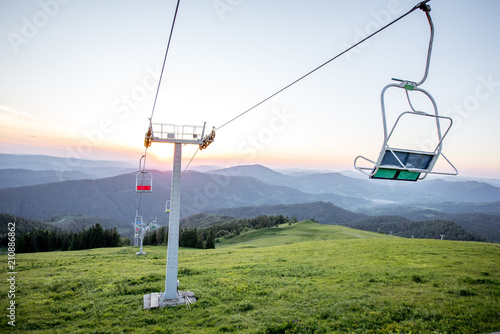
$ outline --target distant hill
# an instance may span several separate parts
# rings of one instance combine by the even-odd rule
[[[181,182],[181,218],[203,212],[222,214],[237,217],[241,215],[275,215],[282,214],[300,219],[314,218],[321,223],[343,224],[372,215],[389,215],[405,217],[412,220],[436,220],[453,221],[469,232],[478,234],[493,241],[500,241],[498,221],[500,198],[500,188],[477,181],[461,181],[453,182],[437,179],[433,179],[420,182],[396,182],[351,178],[338,173],[316,173],[296,176],[282,174],[260,165],[251,165],[216,170],[209,173],[186,171]],[[146,221],[156,218],[161,225],[166,225],[169,217],[164,213],[165,203],[170,197],[171,172],[153,171],[153,193],[140,195],[134,191],[136,172],[109,177],[45,183],[51,176],[44,171],[28,171],[3,169],[4,182],[36,182],[41,184],[26,186],[18,186],[0,189],[0,212],[31,219],[46,220],[54,216],[64,216],[81,215],[85,217],[99,217],[122,228],[130,228],[140,204],[140,213]],[[115,173],[118,167],[112,162],[88,161],[82,163],[80,171],[59,171],[59,175],[74,177],[82,176],[83,170],[91,171],[113,169]],[[65,159],[42,156],[37,167],[44,168],[54,162],[63,163]],[[18,162],[33,157],[13,157]],[[10,156],[3,164],[13,161]],[[7,181],[9,175],[17,177]],[[227,211],[215,211],[223,208]]]
[[[427,219],[431,216],[449,214],[474,213],[480,213],[500,215],[500,201],[494,202],[437,202],[423,203],[399,204],[381,205],[361,208],[356,211],[371,215],[401,215],[411,219],[418,220]]]
[[[200,170],[222,181],[229,177],[250,177],[272,186],[281,186],[294,189],[305,193],[316,194],[315,200],[329,201],[348,209],[354,209],[369,202],[373,204],[394,203],[403,203],[476,202],[500,202],[500,180],[492,179],[481,181],[474,181],[463,178],[430,179],[417,182],[392,182],[384,180],[370,180],[366,178],[350,177],[340,173],[328,172],[315,172],[287,174],[281,173],[261,165],[244,165],[221,169],[210,169],[216,166],[201,166]],[[115,161],[75,159],[70,157],[66,158],[41,155],[26,155],[0,154],[0,188],[34,185],[58,181],[105,178],[125,174],[138,168],[133,164]]]
[[[206,220],[216,220],[212,215],[220,215],[231,216],[235,218],[252,218],[262,214],[267,215],[282,215],[288,217],[295,217],[300,220],[313,219],[322,224],[334,224],[346,226],[358,229],[376,232],[381,231],[388,234],[391,230],[395,235],[407,237],[414,236],[418,238],[437,238],[442,234],[447,235],[448,239],[453,240],[482,241],[500,242],[497,235],[494,231],[500,230],[500,220],[492,218],[487,220],[481,215],[459,215],[456,220],[428,219],[424,221],[415,221],[399,216],[369,216],[352,212],[326,202],[316,202],[288,205],[267,205],[255,207],[227,208],[207,211]],[[202,222],[204,217],[197,217],[197,222]],[[188,217],[185,224],[190,220]]]
[[[26,186],[42,184],[63,181],[70,180],[89,179],[93,176],[77,171],[64,171],[57,173],[52,170],[46,170],[38,171],[23,169],[0,169],[0,189],[2,188]]]
[[[62,216],[55,216],[51,217],[47,220],[44,220],[44,224],[61,229],[62,231],[71,232],[78,232],[84,229],[86,229],[97,224],[106,229],[112,229],[117,226],[119,232],[124,234],[129,232],[129,229],[131,229],[131,224],[129,223],[123,224],[119,221],[115,219],[101,216],[100,217],[94,216],[72,215],[64,215]]]
[[[349,222],[368,217],[363,214],[358,214],[341,208],[331,203],[325,202],[313,202],[287,205],[282,204],[276,205],[267,205],[247,207],[227,208],[211,210],[206,212],[207,214],[225,215],[237,218],[253,218],[262,215],[274,216],[277,215],[282,215],[290,218],[295,217],[300,221],[302,220],[313,219],[319,223],[329,225],[334,224],[343,225]]]
[[[261,165],[256,164],[254,165],[247,165],[235,166],[223,169],[219,169],[207,171],[209,173],[231,176],[241,176],[252,177],[262,182],[274,185],[291,186],[295,188],[294,186],[290,184],[290,180],[294,178],[293,177],[283,174]]]
[[[134,210],[127,210],[137,204],[138,199],[133,189],[136,181],[129,181],[130,176],[124,176],[95,180],[86,180],[68,181],[14,188],[0,189],[0,212],[7,213],[31,219],[43,220],[58,215],[66,215],[79,214],[83,215],[113,217],[122,219],[126,216],[125,211],[133,211],[129,218],[132,222]],[[127,186],[133,188],[126,192]]]
[[[0,189],[0,212],[12,214],[32,219],[43,220],[53,216],[79,214],[87,216],[106,217],[121,220],[123,225],[133,222],[139,202],[140,195],[135,192],[135,182],[136,172],[113,177],[94,180],[81,180],[60,182],[13,188]],[[285,204],[317,201],[322,200],[350,203],[357,202],[359,206],[369,201],[330,194],[309,194],[289,187],[269,185],[250,177],[230,177],[189,171],[182,177],[181,216],[187,216],[214,208],[269,204]],[[153,171],[154,179],[153,194],[142,194],[141,207],[141,214],[146,220],[158,217],[160,224],[166,224],[165,203],[170,196],[171,172],[163,172]]]
[[[417,190],[426,196],[426,202],[431,202],[435,200],[443,201],[442,198],[448,198],[448,202],[456,201],[473,202],[491,202],[500,201],[500,188],[494,186],[483,182],[474,181],[456,182],[451,182],[440,179],[426,181],[418,184]]]
[[[191,216],[182,218],[180,221],[180,227],[182,228],[186,227],[187,228],[207,228],[211,226],[222,224],[235,220],[235,218],[230,216],[224,215],[217,215],[200,213]]]
[[[349,197],[364,198],[371,192],[374,187],[368,181],[348,177],[338,173],[318,173],[308,174],[300,173],[291,175],[277,172],[261,165],[243,165],[217,170],[213,170],[208,173],[233,176],[246,176],[253,177],[263,182],[270,184],[284,186],[288,186],[305,192],[318,194],[323,193],[331,193]]]
[[[441,179],[432,179],[416,182],[392,182],[385,180],[373,180],[348,177],[340,173],[316,173],[304,175],[300,174],[298,176],[282,174],[260,165],[245,165],[210,171],[210,173],[229,176],[251,176],[265,183],[291,187],[304,192],[319,194],[326,193],[355,198],[360,198],[380,203],[387,201],[402,203],[429,202],[491,202],[500,201],[500,187],[496,187],[488,183],[475,181],[448,181]]]
[[[8,234],[9,230],[8,231],[9,223],[16,223],[14,225],[16,233],[28,233],[31,229],[52,230],[57,228],[51,226],[40,221],[22,218],[23,217],[18,217],[13,215],[5,214],[0,213],[0,236],[4,236]]]
[[[0,170],[10,169],[11,170],[20,169],[24,170],[24,180],[18,185],[32,185],[40,183],[31,183],[27,182],[32,179],[38,182],[39,177],[42,176],[53,178],[52,182],[87,178],[88,179],[94,179],[120,175],[131,171],[138,168],[134,165],[126,162],[118,161],[96,160],[79,159],[71,157],[66,158],[43,155],[5,154],[0,154]],[[44,172],[41,174],[27,172],[27,170],[33,171]],[[15,178],[16,176],[10,175]],[[1,183],[0,187],[3,187]]]
[[[414,221],[441,220],[452,221],[466,230],[484,237],[490,241],[496,242],[500,242],[500,202],[492,202],[490,203],[443,203],[425,204],[381,206],[369,209],[361,210],[363,213],[371,215],[394,215],[401,216]]]
[[[353,228],[358,229],[389,234],[410,238],[412,237],[430,239],[439,239],[442,234],[448,240],[475,241],[488,241],[488,239],[475,233],[467,231],[456,223],[451,221],[438,220],[416,221],[408,220],[402,217],[394,216],[374,216],[351,222],[345,225]]]

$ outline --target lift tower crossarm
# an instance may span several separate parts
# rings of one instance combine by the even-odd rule
[[[192,144],[201,145],[204,141],[204,136],[206,121],[203,126],[187,125],[179,125],[164,123],[152,123],[146,134],[146,141],[150,140],[153,142],[169,143]]]

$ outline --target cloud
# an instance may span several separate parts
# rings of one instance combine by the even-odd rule
[[[11,114],[31,119],[38,119],[30,113],[24,111],[20,111],[13,109],[8,106],[4,105],[0,105],[0,114]]]
[[[5,112],[17,114],[17,112],[9,107],[4,105],[0,105],[0,112]]]

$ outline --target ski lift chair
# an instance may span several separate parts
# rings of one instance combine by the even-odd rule
[[[158,224],[156,218],[152,221],[151,221],[149,225],[150,225],[150,229],[152,230],[156,230],[158,228]]]
[[[422,79],[419,83],[406,80],[392,79],[400,83],[391,83],[384,87],[381,94],[381,101],[384,136],[383,144],[378,159],[374,161],[362,156],[355,157],[354,164],[355,169],[365,174],[374,179],[384,179],[408,181],[415,181],[424,179],[429,174],[457,175],[458,171],[442,153],[442,143],[452,124],[452,118],[438,115],[438,111],[436,103],[432,96],[426,91],[418,87],[427,79],[430,61],[434,34],[434,26],[430,14],[430,7],[426,3],[429,1],[422,1],[417,7],[425,12],[430,28],[430,36],[425,71]],[[434,118],[437,137],[437,144],[433,151],[419,151],[394,147],[389,144],[389,141],[400,121],[404,117],[427,117]],[[406,96],[412,111],[406,111],[399,115],[389,133],[388,131],[384,98],[384,94],[388,89],[393,87],[405,90]],[[434,112],[430,114],[420,111],[416,111],[410,102],[409,91],[414,91],[423,93],[429,98],[433,106]],[[436,162],[441,155],[452,168],[455,172],[437,172],[433,171]],[[358,160],[363,160],[371,164],[370,166],[358,166]],[[450,122],[443,134],[441,130],[441,123]]]
[[[144,165],[142,162],[145,157],[145,155],[143,155],[140,160],[139,165],[139,171],[136,175],[136,192],[139,193],[151,193],[152,191],[152,185],[153,175],[150,173],[144,170]]]
[[[143,217],[138,215],[136,215],[135,220],[135,224],[137,228],[137,225],[142,225],[143,223]]]
[[[152,181],[153,177],[151,173],[145,171],[141,171],[136,174],[136,192],[139,193],[151,193],[152,191]]]
[[[168,200],[167,199],[165,207],[165,211],[166,213],[170,213],[171,211],[171,202],[172,201]]]
[[[424,179],[429,174],[457,175],[458,171],[442,153],[442,143],[444,138],[452,126],[452,118],[438,115],[437,105],[432,96],[426,91],[420,88],[414,83],[406,81],[401,81],[401,83],[392,83],[384,87],[381,94],[381,100],[384,134],[384,141],[378,159],[374,161],[362,156],[355,157],[354,168],[373,179],[384,179],[408,181],[415,181]],[[404,149],[390,146],[389,142],[401,119],[409,117],[428,117],[435,119],[435,123],[437,139],[437,143],[434,149],[430,151],[420,151],[409,149]],[[432,114],[414,110],[410,103],[412,111],[406,111],[400,114],[396,120],[391,130],[388,133],[384,97],[385,93],[388,89],[393,87],[422,93],[429,98],[432,103],[434,111]],[[437,172],[433,171],[436,162],[441,155],[455,171],[453,172]],[[373,165],[370,166],[357,166],[360,159]],[[446,129],[442,133],[442,125],[445,125]]]

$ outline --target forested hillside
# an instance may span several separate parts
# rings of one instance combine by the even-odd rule
[[[452,220],[429,219],[424,221],[415,221],[399,216],[370,216],[351,212],[338,207],[330,203],[319,202],[288,205],[270,205],[255,207],[232,208],[213,210],[206,213],[217,215],[225,215],[240,218],[256,217],[260,213],[268,215],[282,215],[286,217],[296,217],[300,220],[311,219],[323,224],[333,224],[342,225],[369,231],[388,233],[405,237],[429,238],[434,239],[440,238],[440,235],[445,235],[447,239],[454,240],[482,241],[499,242],[498,235],[495,231],[500,221],[496,219],[483,220],[483,215],[467,215],[471,221],[462,220],[458,223]],[[216,220],[216,218],[209,216],[206,220]],[[201,221],[202,217],[196,217],[196,221]]]
[[[324,224],[346,224],[376,215],[404,217],[412,221],[439,221],[438,225],[444,228],[443,221],[452,222],[462,227],[466,232],[479,235],[489,241],[500,242],[500,200],[500,189],[489,184],[475,181],[452,182],[436,179],[427,181],[423,184],[392,184],[350,178],[338,173],[316,173],[298,176],[285,175],[261,166],[240,166],[235,168],[207,173],[189,171],[182,177],[181,217],[186,217],[203,212],[240,218],[257,217],[261,215],[295,217],[300,220],[311,219]],[[42,220],[68,231],[75,232],[98,223],[104,228],[117,227],[120,234],[129,234],[140,202],[140,214],[146,222],[156,218],[160,226],[168,226],[168,216],[165,212],[165,202],[170,198],[171,172],[150,171],[154,174],[153,193],[140,195],[135,192],[136,172],[100,179],[91,179],[68,181],[0,189],[0,212],[30,219]],[[198,227],[212,225],[217,222],[201,219],[192,225]],[[392,221],[386,221],[376,229],[387,230]],[[472,202],[450,202],[449,199],[469,199]],[[426,202],[414,203],[410,201],[425,198]],[[464,236],[468,240],[477,240],[475,236]],[[484,200],[489,202],[478,203],[473,200]],[[448,235],[464,234],[459,231]],[[366,221],[359,224],[366,228]],[[380,205],[390,201],[391,205]],[[422,227],[412,224],[418,230]]]
[[[9,241],[8,236],[9,228],[14,229],[9,232],[14,232],[15,244],[15,252],[19,253],[42,252],[60,250],[61,251],[87,249],[105,247],[116,247],[121,245],[121,238],[116,228],[105,229],[98,223],[86,229],[84,228],[74,232],[66,231],[46,223],[34,220],[30,220],[10,215],[0,214],[0,247],[7,247]]]
[[[480,235],[492,242],[500,242],[500,214],[498,214],[500,207],[500,202],[495,202],[491,203],[447,203],[425,204],[417,204],[413,206],[404,205],[394,206],[383,206],[376,208],[367,209],[362,211],[371,216],[399,216],[415,221],[426,221],[430,220],[447,221],[452,221],[467,231]],[[434,210],[429,208],[435,208],[443,211]]]
[[[367,217],[365,214],[359,214],[343,209],[340,207],[328,202],[312,202],[308,203],[304,203],[287,205],[283,204],[275,205],[267,205],[232,208],[217,209],[208,211],[205,213],[220,215],[227,215],[236,218],[247,218],[256,217],[260,215],[283,215],[289,217],[295,217],[299,220],[313,219],[322,224],[337,224],[341,225],[351,221],[361,219]]]
[[[8,223],[14,222],[15,226],[16,232],[28,232],[33,229],[50,230],[55,230],[56,228],[37,220],[27,219],[19,217],[13,215],[0,213],[0,236],[5,236],[8,232]]]
[[[104,228],[108,228],[111,229],[115,227],[121,229],[125,228],[129,229],[131,227],[131,223],[124,224],[119,220],[113,218],[92,216],[74,215],[61,215],[59,216],[53,216],[45,220],[44,219],[44,223],[51,226],[59,228],[62,230],[70,232],[77,232],[90,227],[98,223]]]
[[[386,216],[375,216],[356,221],[346,224],[347,226],[358,229],[395,235],[408,238],[437,239],[443,236],[443,239],[449,240],[472,241],[489,241],[485,238],[474,233],[468,232],[456,223],[451,221],[436,220],[420,221],[411,221],[402,217]]]
[[[0,189],[4,188],[26,186],[42,184],[67,180],[74,180],[91,178],[91,176],[80,172],[66,171],[57,173],[51,170],[37,171],[22,169],[0,169]]]
[[[88,249],[107,247],[118,247],[122,245],[121,238],[116,229],[103,229],[98,223],[96,225],[76,233],[60,231],[58,230],[54,231],[46,230],[33,229],[28,232],[23,232],[16,234],[16,253],[28,253],[54,251],[64,251]],[[5,246],[3,238],[1,246]]]
[[[179,231],[179,246],[184,247],[211,249],[209,248],[215,248],[215,238],[224,238],[229,239],[251,230],[257,230],[270,227],[274,227],[288,223],[290,224],[298,222],[296,218],[289,218],[281,215],[277,216],[268,216],[262,215],[255,218],[249,218],[235,219],[234,217],[199,214],[186,218],[181,221],[181,228]],[[168,228],[162,227],[156,230],[147,232],[143,240],[144,245],[159,245],[168,243]],[[206,224],[200,224],[203,220]]]

